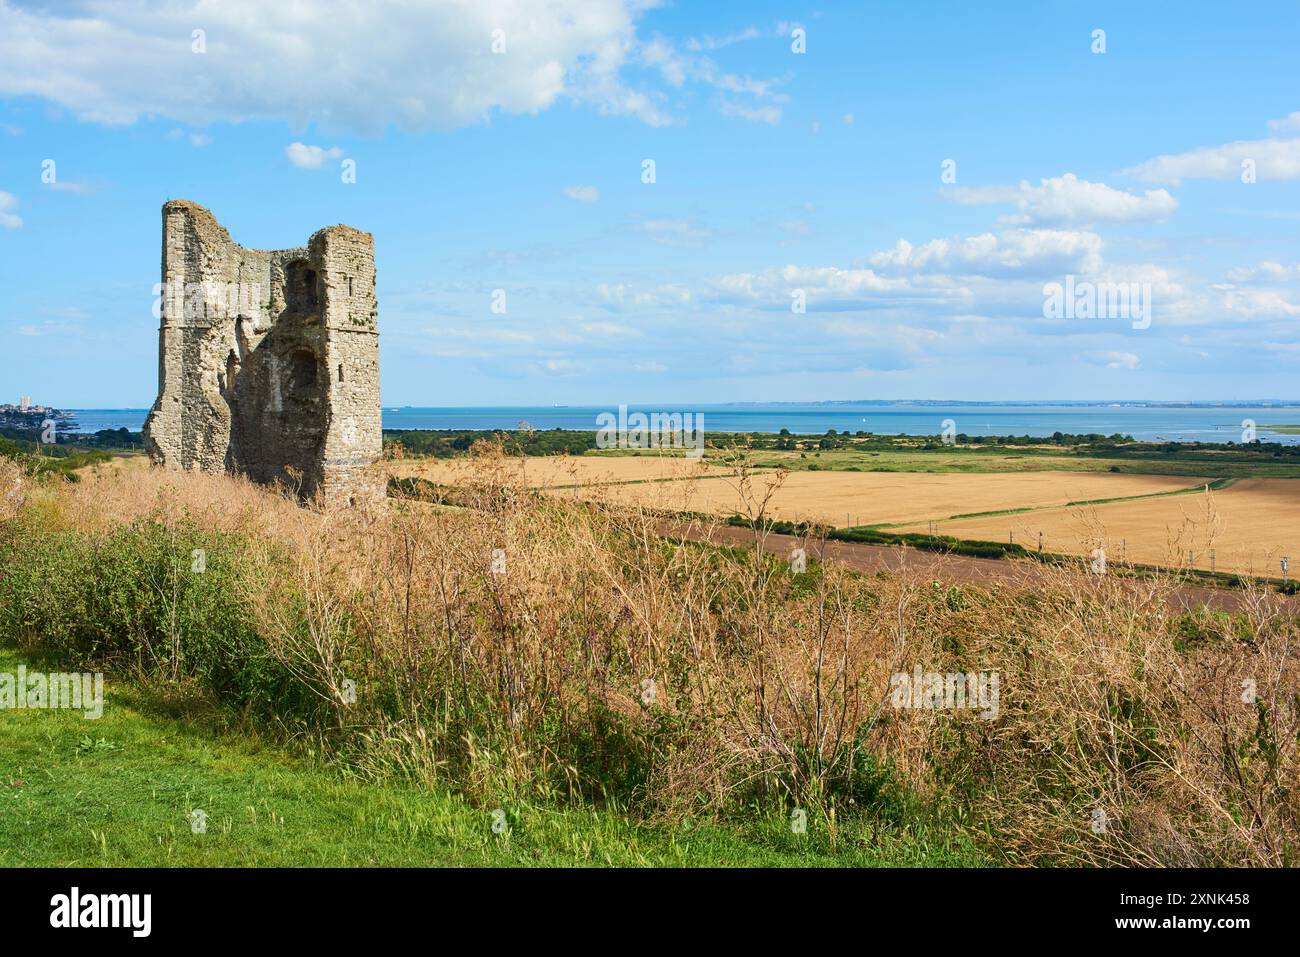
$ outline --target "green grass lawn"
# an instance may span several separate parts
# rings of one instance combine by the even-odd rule
[[[874,831],[860,825],[831,834],[826,821],[809,814],[806,834],[796,835],[785,818],[763,817],[750,822],[653,827],[635,824],[615,811],[505,806],[508,833],[493,833],[493,807],[476,808],[457,796],[398,782],[376,782],[347,777],[323,763],[295,756],[248,733],[217,732],[211,715],[166,716],[146,692],[106,677],[104,717],[89,721],[79,712],[40,710],[0,711],[0,866],[880,866],[977,865],[989,863],[964,841],[940,838],[922,828]],[[37,665],[8,649],[0,648],[0,673]],[[192,832],[190,814],[197,808],[207,813],[206,834]]]

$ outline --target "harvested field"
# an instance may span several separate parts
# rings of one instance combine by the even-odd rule
[[[1105,548],[1108,559],[1180,567],[1211,568],[1210,549],[1214,550],[1214,568],[1219,571],[1280,576],[1279,558],[1300,559],[1300,479],[1243,479],[1225,489],[1198,494],[944,522],[940,527],[941,533],[962,538],[1006,541],[1011,534],[1018,543],[1035,548],[1041,530],[1045,551],[1085,555],[1098,547]],[[900,531],[927,531],[924,523]],[[1292,563],[1291,578],[1296,577],[1296,567]]]
[[[836,526],[923,521],[976,512],[1064,505],[1070,502],[1171,492],[1206,482],[1188,477],[1095,473],[986,473],[972,474],[801,472],[788,474],[772,498],[769,514],[777,520],[815,520]],[[581,491],[584,496],[667,509],[729,514],[744,511],[735,478],[720,478],[711,480],[612,486]],[[776,481],[775,472],[756,472],[753,481],[756,495]]]
[[[512,460],[514,469],[521,469],[526,483],[534,487],[550,487],[562,485],[692,478],[712,474],[729,474],[731,470],[702,459],[691,459],[678,455],[655,454],[639,456],[543,456]],[[399,459],[385,463],[389,474],[396,477],[419,477],[440,484],[452,485],[466,480],[476,466],[471,458],[451,459]]]

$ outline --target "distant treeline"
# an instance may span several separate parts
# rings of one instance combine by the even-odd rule
[[[518,430],[383,430],[384,446],[400,448],[404,454],[440,458],[449,458],[468,451],[475,441],[502,438],[507,452],[537,456],[566,454],[579,455],[596,448],[596,432],[557,429],[542,431]]]
[[[1133,436],[1116,433],[1109,436],[1096,433],[1078,434],[1057,432],[1050,436],[1013,435],[999,436],[974,436],[957,432],[953,442],[945,442],[941,435],[919,436],[905,434],[887,435],[863,431],[849,432],[830,429],[822,436],[795,435],[783,428],[778,434],[749,434],[755,447],[790,450],[802,450],[814,448],[819,450],[846,449],[878,450],[903,448],[933,450],[949,449],[953,444],[967,446],[1040,446],[1044,445],[1110,447],[1135,443]],[[729,445],[743,439],[745,434],[730,437]]]
[[[125,451],[143,448],[142,432],[133,432],[125,428],[100,430],[92,434],[72,432],[54,432],[55,443],[43,443],[39,441],[41,429],[30,429],[0,428],[0,439],[7,440],[28,451],[37,451],[37,447],[45,454],[56,456],[87,449],[99,449]]]
[[[509,451],[531,455],[581,454],[597,448],[595,431],[556,429],[541,431],[519,430],[383,430],[384,444],[401,447],[406,454],[444,458],[466,452],[478,440],[502,439]],[[713,432],[706,435],[706,445],[719,449],[746,447],[763,450],[900,449],[938,449],[950,447],[938,436],[880,435],[863,431],[854,433],[829,430],[823,435],[795,435],[784,429],[777,433]],[[1059,433],[1052,437],[1016,436],[956,436],[959,445],[1105,445],[1133,443],[1132,436],[1075,435]]]
[[[77,469],[108,460],[112,457],[109,452],[97,449],[75,448],[69,445],[44,444],[36,442],[0,437],[0,457],[12,459],[32,475],[58,475],[70,481],[78,481]]]
[[[822,435],[792,434],[787,428],[775,433],[748,433],[714,432],[706,434],[706,447],[721,450],[747,447],[757,450],[780,451],[945,451],[955,446],[985,450],[1010,447],[1022,449],[1056,447],[1083,455],[1111,457],[1166,457],[1175,459],[1207,452],[1250,453],[1247,457],[1300,458],[1300,446],[1275,443],[1140,442],[1127,434],[1073,433],[1055,432],[1052,436],[1006,435],[979,436],[957,433],[952,442],[945,442],[942,436],[888,435],[862,431],[853,432],[831,429]],[[392,448],[401,448],[401,454],[446,458],[468,451],[476,440],[500,438],[511,453],[533,455],[579,455],[596,449],[596,431],[556,429],[542,431],[520,430],[384,430],[384,443]]]

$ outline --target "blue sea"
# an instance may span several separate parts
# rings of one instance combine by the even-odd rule
[[[1016,435],[1049,436],[1054,432],[1075,433],[1126,434],[1145,441],[1213,442],[1242,441],[1243,420],[1254,421],[1259,440],[1300,444],[1300,435],[1284,435],[1267,430],[1266,424],[1300,424],[1300,404],[1262,406],[1202,407],[1135,405],[909,403],[849,402],[697,405],[632,405],[628,412],[701,413],[705,430],[724,432],[777,432],[784,428],[798,434],[823,434],[828,430],[882,434],[937,435],[944,430],[944,420],[953,419],[957,432],[972,435]],[[617,407],[573,406],[511,406],[507,407],[384,407],[382,417],[384,429],[513,429],[525,422],[535,429],[597,430],[597,416],[604,412],[618,413]],[[76,429],[86,432],[124,427],[137,432],[143,425],[147,409],[84,409],[74,410]]]

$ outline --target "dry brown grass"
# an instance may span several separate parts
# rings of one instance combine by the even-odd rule
[[[30,478],[16,462],[8,458],[0,457],[0,521],[16,517],[23,507]]]
[[[144,456],[131,456],[83,469],[78,483],[56,483],[38,498],[40,507],[51,511],[50,520],[89,532],[142,520],[176,521],[188,518],[203,527],[238,535],[256,536],[302,545],[311,527],[319,523],[321,512],[302,509],[291,495],[274,493],[243,478],[168,471],[152,467]]]
[[[894,814],[917,807],[975,835],[1008,863],[1293,864],[1300,827],[1300,678],[1294,657],[1298,625],[1274,596],[1251,592],[1249,613],[1234,619],[1174,615],[1165,580],[1129,581],[1046,568],[1018,587],[955,585],[903,573],[866,577],[814,561],[804,576],[763,554],[761,526],[751,548],[721,549],[666,542],[656,534],[656,517],[636,507],[596,507],[535,495],[516,460],[489,446],[479,448],[465,486],[473,508],[451,509],[399,502],[382,514],[312,511],[237,479],[116,469],[28,499],[27,515],[89,535],[136,520],[188,521],[245,539],[238,600],[275,661],[328,707],[339,748],[358,768],[453,781],[473,798],[517,788],[616,800],[648,816],[720,814],[789,800],[840,814]],[[890,677],[918,666],[936,672],[998,671],[1001,711],[995,720],[943,710],[896,710],[890,705]],[[735,481],[736,502],[756,519],[769,514],[780,491],[741,463]],[[1241,681],[1255,681],[1255,702],[1243,702]],[[1105,831],[1091,830],[1096,810],[1106,812]],[[357,681],[357,701],[347,704],[346,679]]]
[[[730,473],[725,463],[663,452],[636,455],[576,456],[557,455],[528,457],[517,460],[521,480],[532,487],[551,487],[565,485],[674,480]],[[454,484],[473,480],[474,466],[466,459],[435,459],[401,458],[385,461],[384,466],[388,474],[397,477],[418,477],[440,484]]]

